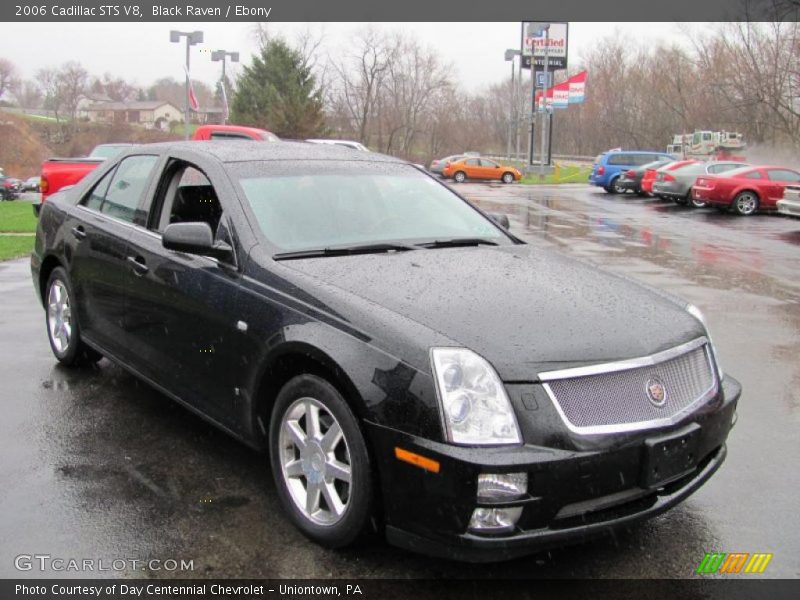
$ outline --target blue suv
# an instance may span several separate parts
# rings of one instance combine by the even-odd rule
[[[600,155],[595,159],[591,173],[588,180],[590,184],[602,187],[609,193],[624,193],[625,189],[617,186],[617,181],[624,171],[638,167],[659,160],[676,160],[674,156],[665,153],[646,151],[611,150]]]

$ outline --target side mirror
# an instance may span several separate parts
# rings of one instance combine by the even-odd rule
[[[510,228],[510,223],[507,215],[499,213],[487,213],[487,216],[496,223],[508,231]]]
[[[167,226],[162,234],[162,244],[164,248],[187,253],[213,257],[222,260],[231,261],[233,254],[231,246],[223,242],[214,242],[210,226],[204,222],[188,222],[184,223],[174,223]]]

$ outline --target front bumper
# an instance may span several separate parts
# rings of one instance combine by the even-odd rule
[[[777,202],[777,208],[780,213],[796,217],[800,217],[800,201],[796,201],[784,199]]]
[[[547,447],[528,443],[521,446],[488,448],[460,447],[418,438],[372,423],[368,425],[381,483],[387,541],[417,552],[459,560],[486,562],[505,560],[551,547],[580,542],[662,513],[691,495],[720,467],[726,456],[725,440],[735,421],[735,409],[742,389],[732,378],[725,378],[713,410],[700,411],[673,427],[658,431],[640,432],[616,438],[605,446],[582,450],[557,441]],[[698,424],[701,431],[697,447],[697,459],[691,470],[672,480],[649,487],[644,484],[645,440],[667,433],[677,433]],[[528,475],[528,494],[519,500],[477,504],[477,478],[480,473],[508,473],[525,471]],[[468,530],[471,514],[478,507],[523,506],[522,514],[513,532],[502,534],[477,534]],[[441,468],[435,473],[395,459],[394,450],[397,446],[438,462]]]

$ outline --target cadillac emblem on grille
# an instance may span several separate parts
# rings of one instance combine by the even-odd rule
[[[665,404],[667,395],[665,386],[659,378],[655,377],[651,377],[646,384],[647,397],[652,404],[657,407],[661,407]]]

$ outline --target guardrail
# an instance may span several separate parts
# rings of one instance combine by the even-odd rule
[[[592,164],[597,156],[553,154],[551,158],[555,161],[567,161],[572,163],[585,164]],[[527,156],[516,156],[512,155],[511,157],[503,155],[484,155],[486,158],[499,161],[510,161],[527,164]],[[538,166],[538,160],[534,159],[534,164]]]

